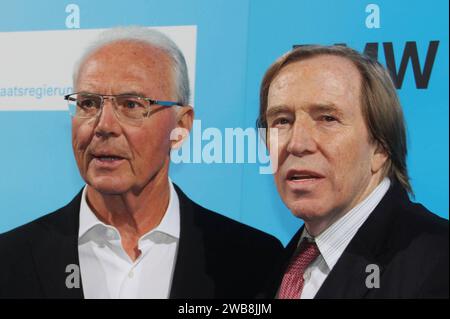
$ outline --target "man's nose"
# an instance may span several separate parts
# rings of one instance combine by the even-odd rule
[[[293,125],[290,133],[289,140],[287,146],[287,151],[291,154],[295,156],[302,156],[314,153],[317,149],[317,144],[314,129],[314,124],[309,122],[308,120],[296,120]]]
[[[103,103],[104,103],[99,115],[96,120],[95,131],[95,135],[103,137],[119,135],[121,128],[120,124],[117,117],[113,100],[109,99],[105,99]]]

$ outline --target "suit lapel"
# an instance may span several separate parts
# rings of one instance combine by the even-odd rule
[[[388,234],[393,231],[392,226],[392,221],[399,204],[409,202],[407,194],[397,183],[393,183],[386,194],[368,218],[355,235],[320,288],[315,297],[317,299],[344,298],[361,298],[365,296],[369,293],[369,289],[366,285],[366,280],[371,272],[369,269],[366,271],[368,265],[375,265],[379,267],[381,281],[384,268],[384,262],[383,258],[384,252],[388,251],[389,242],[387,242]],[[275,286],[271,288],[275,295],[281,283],[284,273],[293,254],[296,248],[304,227],[303,225],[298,232],[293,237],[286,248],[284,265],[278,276],[275,276]]]
[[[366,284],[367,277],[372,273],[370,269],[366,269],[368,265],[375,265],[379,268],[381,281],[385,262],[383,258],[384,253],[389,250],[388,234],[396,230],[392,228],[392,221],[396,213],[396,205],[403,202],[405,203],[409,201],[406,192],[400,188],[399,184],[393,183],[387,193],[357,232],[351,241],[319,290],[315,298],[361,298],[368,294],[370,289]]]
[[[315,297],[316,299],[339,298],[352,297],[356,298],[362,296],[366,292],[365,281],[367,275],[365,271],[367,265],[373,262],[373,258],[370,252],[356,240],[349,248],[345,250],[341,257],[319,290]],[[274,295],[275,295],[281,284],[284,274],[293,255],[298,245],[304,227],[303,225],[294,236],[286,247],[284,263],[283,268],[277,279],[277,284]],[[356,284],[361,282],[361,285]]]
[[[366,271],[366,267],[370,264],[378,264],[369,250],[355,242],[345,250],[339,260],[322,285],[315,297],[317,299],[344,298],[362,298],[367,292],[366,279],[369,274]]]
[[[79,212],[81,197],[81,191],[69,204],[53,214],[55,214],[50,223],[48,219],[38,224],[39,239],[31,243],[33,257],[36,269],[45,298],[83,298],[83,293],[81,281],[81,274],[79,269],[78,246],[78,236]],[[69,280],[74,276],[78,275],[79,288],[68,288],[66,285],[66,278],[72,274]],[[68,265],[74,265],[75,269]]]
[[[180,207],[180,238],[170,296],[171,299],[184,298],[210,298],[214,297],[214,284],[212,279],[207,273],[205,256],[206,256],[204,241],[202,237],[202,230],[198,220],[201,216],[196,215],[194,203],[175,185],[174,185],[179,197]]]

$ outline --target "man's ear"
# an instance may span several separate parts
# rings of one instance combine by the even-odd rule
[[[384,168],[385,164],[389,157],[385,148],[378,142],[376,142],[373,157],[372,156],[371,169],[372,173],[375,174]]]
[[[188,105],[179,107],[179,108],[176,112],[176,123],[177,121],[176,127],[171,133],[170,137],[171,141],[171,149],[175,149],[179,148],[188,136],[193,124],[194,116],[194,111],[192,107]]]

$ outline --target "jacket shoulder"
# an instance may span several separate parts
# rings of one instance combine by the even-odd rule
[[[402,210],[397,214],[392,226],[391,235],[385,243],[391,247],[392,254],[385,254],[387,264],[392,264],[392,270],[397,269],[396,276],[401,276],[405,279],[402,283],[409,288],[405,290],[405,295],[416,298],[440,298],[444,297],[448,298],[449,258],[449,229],[447,220],[436,215],[420,204],[410,203],[406,204]]]
[[[227,245],[237,245],[242,247],[250,245],[257,245],[270,247],[276,250],[283,248],[280,242],[276,237],[250,226],[237,221],[221,214],[208,209],[196,203],[186,196],[180,188],[174,184],[176,190],[180,200],[180,209],[183,214],[187,213],[191,215],[194,225],[201,229],[208,240],[217,240],[226,241]]]
[[[78,230],[78,215],[81,192],[68,204],[50,213],[44,215],[30,222],[8,231],[0,234],[0,252],[12,249],[16,249],[18,245],[22,245],[28,242],[38,240],[47,235],[53,233],[66,233],[68,234]]]
[[[428,246],[432,244],[436,247],[444,246],[448,247],[449,228],[449,224],[447,220],[435,214],[422,205],[417,203],[410,202],[403,206],[397,216],[395,223],[397,227],[397,236],[407,241],[412,242],[416,241]]]
[[[199,218],[199,223],[203,223],[205,231],[212,236],[219,238],[227,238],[228,244],[247,245],[251,245],[255,244],[259,245],[272,247],[275,249],[282,248],[280,241],[272,235],[255,228],[232,219],[223,215],[200,206],[195,203]]]

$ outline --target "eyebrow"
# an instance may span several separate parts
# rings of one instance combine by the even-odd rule
[[[135,91],[126,91],[128,92],[124,92],[116,95],[133,95],[141,97],[146,97],[146,95],[141,92]]]
[[[319,103],[317,104],[313,104],[306,107],[307,112],[327,112],[341,116],[343,115],[342,111],[338,109],[338,108],[334,103],[330,103],[324,104]],[[279,106],[270,107],[266,112],[266,116],[267,118],[275,116],[279,114],[288,112],[292,112],[291,107],[290,107],[286,105],[277,105]]]
[[[291,112],[291,108],[285,105],[280,105],[278,106],[270,107],[266,112],[266,118],[272,117],[281,113]]]
[[[329,103],[325,104],[314,104],[309,107],[309,111],[318,113],[323,112],[330,113],[338,116],[341,117],[343,116],[343,112],[333,103]]]

